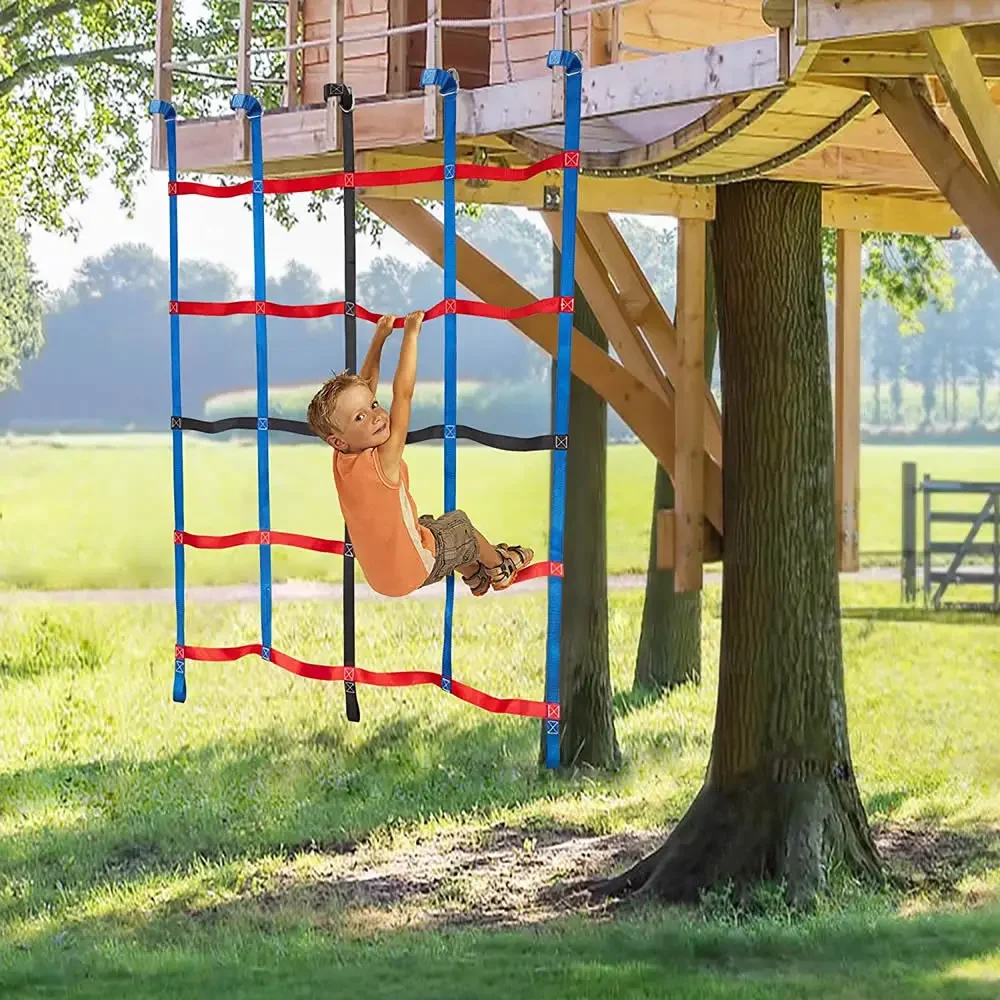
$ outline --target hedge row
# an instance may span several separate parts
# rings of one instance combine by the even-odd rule
[[[906,445],[936,445],[995,446],[1000,445],[1000,425],[992,424],[971,423],[967,424],[947,425],[898,426],[862,425],[861,441],[865,444]]]
[[[522,436],[530,436],[548,432],[551,424],[551,401],[549,385],[541,382],[489,383],[463,381],[458,383],[458,421],[491,432]],[[411,429],[441,423],[443,419],[444,391],[442,382],[424,382],[417,385],[411,410]],[[272,387],[269,400],[271,416],[304,421],[308,405],[316,386]],[[210,396],[204,407],[205,420],[217,420],[229,417],[251,415],[256,412],[256,395],[253,389]],[[631,432],[616,413],[608,411],[609,439],[617,441],[632,438]],[[387,409],[391,404],[391,385],[381,385],[378,399]]]

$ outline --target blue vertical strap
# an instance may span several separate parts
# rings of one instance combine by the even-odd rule
[[[262,106],[252,95],[236,94],[231,99],[232,110],[244,110],[250,126],[251,144],[252,207],[254,246],[254,281],[257,399],[258,518],[261,537],[259,547],[261,640],[263,658],[269,661],[272,642],[272,583],[270,534],[268,354],[265,304],[267,296],[264,230],[263,155],[261,129]]]
[[[329,83],[324,86],[324,100],[337,99],[339,107],[345,181],[343,193],[344,271],[344,322],[345,368],[352,373],[357,373],[356,256],[356,192],[353,182],[355,167],[354,124],[353,116],[354,102],[353,93],[346,84]],[[347,719],[352,722],[360,722],[360,708],[352,672],[355,665],[355,561],[349,531],[345,523],[344,530],[345,550],[343,560],[342,614],[343,618],[343,665],[345,669],[345,705]]]
[[[559,566],[563,565],[571,369],[571,354],[573,330],[573,310],[566,307],[573,298],[575,290],[575,254],[582,77],[582,64],[578,55],[569,51],[552,50],[548,55],[547,64],[549,68],[560,66],[565,70],[565,101],[560,294],[555,404],[553,418],[554,449],[551,484],[549,561]],[[548,619],[546,661],[545,701],[549,704],[560,705],[560,667],[563,577],[554,572],[548,579]],[[557,768],[560,764],[560,720],[544,720],[546,768]]]
[[[456,170],[456,110],[458,82],[454,74],[440,69],[425,69],[421,75],[420,86],[438,86],[443,106],[444,182],[444,283],[445,316],[444,347],[444,512],[455,510],[456,505],[457,459],[457,312],[455,306],[457,291],[455,174]],[[452,673],[452,641],[455,581],[452,573],[446,577],[445,613],[442,658],[442,688],[450,692]]]
[[[183,446],[179,315],[174,305],[179,299],[178,223],[176,186],[177,178],[176,137],[176,111],[171,103],[158,99],[150,101],[148,110],[151,115],[162,115],[165,125],[168,167],[169,235],[169,273],[171,384],[171,424],[173,479],[175,602],[176,630],[173,693],[173,701],[182,703],[186,701],[185,648],[185,549],[182,541],[184,529],[184,501]]]

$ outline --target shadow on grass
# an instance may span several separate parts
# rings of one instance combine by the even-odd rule
[[[631,921],[606,924],[555,921],[535,930],[422,933],[407,931],[358,937],[289,926],[282,935],[248,924],[145,926],[135,938],[109,944],[88,939],[86,925],[55,943],[20,952],[0,975],[5,997],[69,995],[84,1000],[122,995],[145,998],[238,996],[243,1000],[271,1000],[343,995],[347,990],[390,1000],[416,998],[447,1000],[497,996],[506,1000],[669,997],[673,1000],[828,997],[981,1000],[996,998],[1000,911],[986,909],[967,913],[943,913],[906,920],[857,912],[808,920],[792,926],[764,922],[735,927],[688,920],[675,914],[649,912]]]
[[[462,816],[528,804],[551,793],[557,778],[536,768],[538,728],[533,719],[519,726],[491,717],[458,732],[444,724],[434,727],[416,715],[385,722],[358,746],[346,744],[343,725],[299,735],[277,728],[258,732],[243,744],[228,740],[150,760],[113,759],[0,774],[0,817],[20,817],[24,831],[0,839],[0,921],[53,906],[60,909],[108,887],[187,868],[195,860],[220,861],[269,855],[290,856],[302,850],[342,851],[374,831],[391,830],[441,814]]]

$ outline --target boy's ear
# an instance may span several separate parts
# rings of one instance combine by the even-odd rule
[[[341,451],[347,451],[347,445],[345,441],[336,435],[328,435],[325,439],[330,446],[336,450]]]

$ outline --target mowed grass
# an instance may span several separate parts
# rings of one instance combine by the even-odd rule
[[[173,581],[171,454],[168,437],[144,435],[133,443],[128,437],[24,442],[14,438],[0,444],[0,586],[46,589],[168,587]],[[523,455],[462,446],[458,458],[458,502],[489,539],[531,545],[540,555],[546,551],[548,530],[548,455]],[[900,547],[901,463],[909,459],[933,476],[1000,480],[1000,448],[915,448],[874,446],[862,449],[861,541],[866,563],[895,564]],[[258,526],[255,447],[185,439],[185,527],[194,533],[227,534]],[[330,467],[330,452],[321,445],[274,445],[271,450],[271,527],[323,537],[342,537],[342,524]],[[613,574],[644,572],[648,555],[654,460],[641,445],[608,448],[608,569]],[[187,550],[188,584],[226,584],[257,580],[257,552],[253,547],[217,551]],[[412,491],[421,511],[436,513],[443,507],[441,446],[416,446],[407,451]],[[273,579],[340,580],[341,561],[334,557],[277,546],[273,550]]]
[[[362,722],[344,721],[342,686],[305,681],[252,658],[232,664],[190,664],[188,703],[171,704],[173,622],[169,607],[158,605],[0,605],[0,996],[300,998],[362,992],[381,997],[639,997],[724,998],[995,997],[1000,983],[1000,750],[994,730],[1000,694],[1000,644],[996,625],[844,621],[846,683],[854,760],[868,813],[878,828],[970,835],[980,851],[942,869],[939,886],[869,897],[834,878],[835,892],[809,919],[793,918],[771,895],[755,915],[736,910],[718,895],[690,912],[647,907],[608,920],[553,915],[537,925],[496,929],[454,926],[481,906],[473,869],[457,864],[435,893],[379,907],[369,897],[389,884],[379,869],[333,878],[352,850],[394,860],[403,873],[426,844],[500,828],[521,833],[525,869],[547,830],[571,830],[581,837],[668,828],[683,813],[702,780],[709,752],[717,682],[719,591],[709,586],[703,625],[704,683],[652,701],[630,693],[642,598],[638,590],[611,597],[610,628],[616,724],[626,763],[620,773],[553,776],[537,769],[538,722],[481,713],[434,688],[361,689]],[[542,689],[545,602],[534,595],[457,604],[455,676],[492,693],[538,698]],[[378,669],[438,668],[441,603],[364,603],[359,609],[358,663]],[[334,662],[340,649],[339,608],[320,602],[277,605],[274,644],[305,659]],[[253,606],[214,605],[190,608],[187,631],[193,644],[250,641],[259,627]],[[895,586],[846,585],[847,606],[891,604]],[[581,874],[571,864],[550,874],[555,886]],[[433,911],[455,916],[440,927],[427,919]]]

